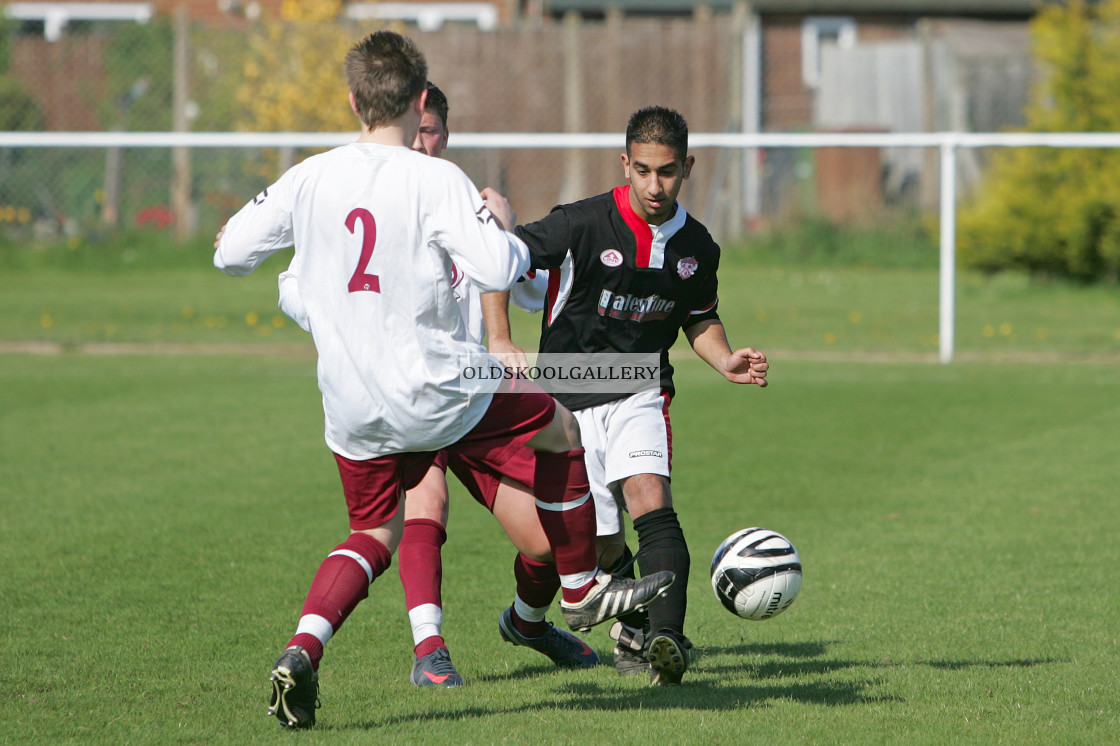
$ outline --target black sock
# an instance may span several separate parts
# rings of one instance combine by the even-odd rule
[[[604,570],[612,575],[630,578],[632,579],[636,577],[634,566],[634,556],[628,545],[624,545],[623,553],[614,564]],[[631,627],[640,630],[644,629],[648,621],[648,616],[646,610],[640,610],[618,616],[618,620]]]
[[[682,635],[687,604],[687,589],[690,561],[687,545],[675,511],[671,507],[654,510],[633,520],[633,524],[639,540],[638,565],[644,577],[659,571],[669,570],[675,573],[675,581],[668,591],[648,607],[649,625],[652,631],[670,630]]]

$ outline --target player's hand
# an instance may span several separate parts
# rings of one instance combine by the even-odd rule
[[[492,188],[486,187],[481,191],[481,195],[489,210],[503,230],[512,231],[516,223],[516,214],[508,199]]]
[[[767,384],[766,377],[768,369],[768,364],[765,354],[749,347],[733,351],[726,361],[724,367],[724,374],[730,382],[748,384],[756,384],[764,388]]]
[[[510,340],[506,339],[490,340],[489,348],[490,352],[506,367],[516,371],[524,371],[528,369],[528,361],[524,350]]]
[[[226,226],[227,225],[223,224],[216,236],[214,243],[214,248],[218,249],[225,231]]]

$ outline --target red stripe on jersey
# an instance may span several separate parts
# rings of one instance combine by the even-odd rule
[[[667,391],[662,390],[661,396],[662,398],[662,410],[665,423],[667,440],[668,458],[671,472],[672,452],[672,431],[669,414],[669,408],[671,397]]]
[[[561,269],[554,269],[549,272],[547,280],[546,299],[545,311],[546,315],[546,323],[551,326],[553,309],[555,305],[559,292],[561,277]]]
[[[622,217],[634,235],[636,246],[635,264],[637,268],[649,268],[650,264],[652,241],[652,232],[648,224],[634,212],[629,201],[630,185],[616,187],[613,191],[614,200]]]

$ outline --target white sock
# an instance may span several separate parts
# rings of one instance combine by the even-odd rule
[[[421,604],[408,611],[415,645],[432,636],[440,636],[443,620],[442,608],[434,604]]]
[[[296,634],[309,634],[317,638],[325,645],[333,635],[334,629],[327,619],[319,615],[312,614],[301,617],[297,627]]]
[[[534,607],[530,606],[523,601],[520,596],[516,596],[513,605],[513,610],[519,618],[527,622],[541,622],[545,620],[548,611],[551,605],[543,607]]]
[[[567,589],[576,589],[581,588],[596,580],[598,569],[567,575],[560,575],[561,587]]]

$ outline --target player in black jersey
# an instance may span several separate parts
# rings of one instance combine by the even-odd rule
[[[687,152],[687,123],[678,112],[661,106],[637,110],[629,120],[622,163],[627,184],[604,194],[557,207],[541,220],[515,229],[529,247],[533,269],[549,269],[549,286],[542,323],[540,353],[651,353],[661,355],[661,388],[632,395],[591,390],[554,395],[579,418],[588,471],[597,506],[602,567],[632,573],[632,556],[626,545],[618,504],[626,505],[638,537],[637,563],[643,575],[670,569],[678,576],[674,587],[648,608],[648,619],[630,614],[611,630],[616,642],[615,661],[620,673],[650,673],[652,684],[677,684],[688,666],[690,643],[684,634],[689,553],[672,501],[669,477],[671,446],[668,407],[674,388],[668,352],[682,330],[698,355],[732,382],[765,386],[768,364],[764,354],[751,348],[731,350],[717,312],[717,272],[721,250],[704,227],[675,200],[695,161]]]

